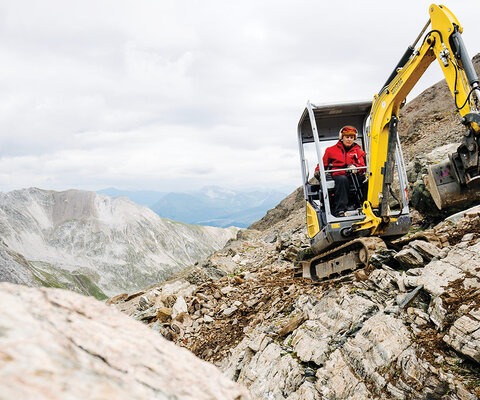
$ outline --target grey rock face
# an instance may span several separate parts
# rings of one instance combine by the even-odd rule
[[[20,254],[8,248],[8,246],[0,239],[0,282],[8,282],[20,284],[25,284],[29,286],[40,286],[39,282],[35,278],[35,276],[32,272],[30,263]]]
[[[247,392],[240,386],[227,379],[212,365],[198,359],[189,352],[174,345],[136,321],[94,299],[59,289],[32,288],[0,282],[0,301],[2,312],[0,323],[0,396],[6,399],[37,399],[41,400],[86,399],[196,399],[240,400],[249,398]]]
[[[479,310],[472,310],[467,314],[462,316],[456,320],[450,329],[448,335],[445,334],[444,341],[453,347],[457,351],[467,356],[478,363],[480,363],[480,314]]]

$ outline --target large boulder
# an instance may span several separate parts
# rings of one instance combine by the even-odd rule
[[[0,397],[7,399],[171,399],[248,399],[249,395],[241,386],[229,380],[214,366],[197,358],[186,350],[176,346],[145,326],[115,309],[89,297],[58,289],[32,288],[6,283],[0,283],[0,302],[2,309],[0,324]]]

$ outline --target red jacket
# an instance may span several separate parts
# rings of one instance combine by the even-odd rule
[[[365,156],[366,154],[358,144],[354,143],[347,151],[340,140],[336,144],[326,149],[323,158],[323,162],[325,169],[334,169],[345,168],[350,165],[353,165],[357,167],[366,167]],[[345,175],[345,171],[332,172],[332,175]],[[366,169],[362,169],[357,172],[363,174]]]

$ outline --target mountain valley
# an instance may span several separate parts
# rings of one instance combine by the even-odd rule
[[[0,250],[2,261],[1,280],[36,286],[61,287],[102,298],[122,292],[136,290],[163,280],[186,267],[206,257],[236,235],[237,228],[224,229],[189,225],[161,218],[152,211],[123,198],[115,199],[89,192],[74,190],[57,192],[31,188],[0,195],[0,228],[2,235]]]
[[[262,217],[266,212],[277,204],[286,196],[284,192],[272,190],[248,190],[242,191],[225,189],[217,186],[207,186],[200,189],[186,192],[170,192],[166,193],[150,191],[122,191],[112,188],[99,191],[99,193],[105,194],[111,197],[117,197],[121,196],[129,198],[137,203],[148,207],[162,217],[190,224],[221,227],[226,228],[233,226],[241,228],[245,228]]]

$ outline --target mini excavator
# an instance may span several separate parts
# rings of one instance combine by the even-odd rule
[[[372,253],[386,247],[385,242],[397,239],[409,232],[411,221],[408,203],[408,182],[398,133],[399,111],[409,93],[435,58],[439,63],[453,98],[453,103],[465,128],[462,142],[455,153],[449,155],[448,160],[430,167],[427,186],[439,210],[480,199],[480,162],[479,158],[480,136],[480,93],[479,80],[462,38],[463,28],[453,13],[446,6],[432,4],[429,8],[430,19],[414,42],[407,50],[377,95],[370,101],[316,105],[308,102],[301,116],[298,126],[298,140],[306,210],[307,232],[310,242],[310,248],[302,252],[297,262],[296,275],[316,280],[328,279],[366,265]],[[350,209],[341,216],[335,216],[332,212],[334,182],[331,177],[331,171],[323,165],[322,158],[326,148],[337,142],[340,129],[347,124],[356,127],[358,132],[356,140],[367,154],[366,171],[360,177],[368,188],[366,195],[360,196],[358,183],[351,185],[349,196]],[[318,179],[311,177],[309,173],[317,164],[319,170]],[[346,175],[354,173],[345,165]]]

